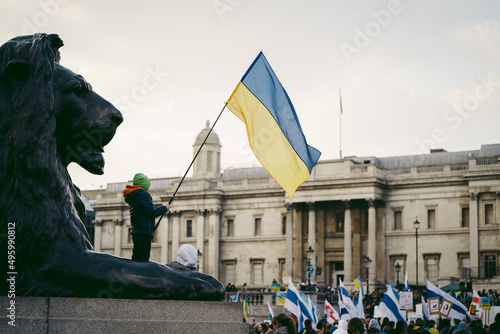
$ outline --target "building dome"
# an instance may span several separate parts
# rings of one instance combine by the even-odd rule
[[[197,136],[193,146],[193,157],[195,157],[200,147],[203,146],[194,162],[193,177],[215,178],[220,175],[221,145],[217,134],[213,130],[208,137],[207,136],[210,130],[210,123],[207,119],[206,126]],[[206,137],[207,139],[204,145],[203,144]]]
[[[197,136],[195,141],[193,145],[194,147],[198,147],[202,144],[210,130],[210,123],[208,119],[206,122],[206,126]],[[210,145],[221,146],[220,142],[219,137],[214,131],[212,131],[205,144],[205,145],[209,144]]]

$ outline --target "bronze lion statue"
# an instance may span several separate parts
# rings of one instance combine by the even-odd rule
[[[60,65],[59,48],[64,44],[57,34],[39,34],[12,38],[0,47],[0,213],[1,295],[32,296],[54,296],[165,299],[223,300],[224,286],[212,276],[197,272],[173,271],[164,265],[153,262],[140,263],[106,254],[94,252],[88,235],[82,222],[85,218],[85,209],[80,197],[80,191],[73,183],[67,169],[68,164],[74,161],[92,174],[103,174],[103,147],[110,142],[123,119],[121,113],[110,103],[95,93],[83,77]]]

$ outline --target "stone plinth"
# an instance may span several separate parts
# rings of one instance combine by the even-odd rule
[[[5,296],[0,296],[0,308],[3,312],[0,327],[0,333],[55,333],[59,334],[69,333],[73,334],[82,333],[88,334],[101,333],[111,334],[145,333],[149,334],[160,333],[248,333],[248,325],[242,322],[242,303],[186,301],[113,299],[68,298],[52,297],[18,297],[11,299]],[[15,327],[9,324],[9,309],[11,300],[15,300]]]

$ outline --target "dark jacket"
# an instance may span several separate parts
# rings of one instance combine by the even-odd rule
[[[182,271],[192,271],[196,269],[195,267],[188,267],[181,264],[176,261],[173,261],[165,265],[172,269]]]
[[[155,218],[162,215],[167,212],[167,206],[161,206],[155,209],[153,204],[151,195],[140,187],[127,185],[126,189],[123,192],[125,197],[125,201],[129,204],[132,228],[131,235],[145,235],[153,238],[153,232],[155,224]]]
[[[496,321],[498,320],[497,319],[498,313],[496,317],[495,315],[495,322],[491,324],[487,333],[488,334],[500,334],[500,323]]]
[[[418,327],[418,328],[413,330],[413,331],[410,332],[410,334],[430,334],[429,331],[425,330],[426,329],[422,327]],[[417,327],[416,325],[415,327]]]

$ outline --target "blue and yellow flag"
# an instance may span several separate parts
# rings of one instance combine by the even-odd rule
[[[246,293],[245,292],[243,299],[243,317],[245,321],[245,322],[249,323],[250,312],[248,304],[248,301]]]
[[[361,293],[362,294],[362,298],[364,297],[364,293],[363,286],[361,278],[361,276],[360,276],[354,280],[353,283],[358,289]]]
[[[250,146],[255,156],[288,195],[291,199],[296,189],[309,178],[313,168],[322,153],[307,143],[294,108],[286,92],[261,51],[239,83],[227,102],[227,107],[245,123]]]

